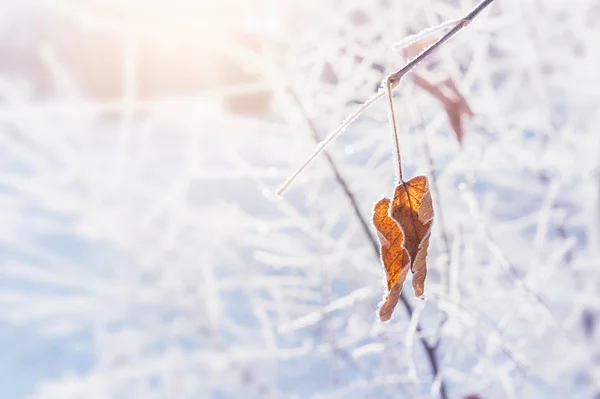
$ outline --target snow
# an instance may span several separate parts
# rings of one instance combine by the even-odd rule
[[[77,58],[68,58],[53,41],[17,36],[19,60],[40,60],[53,90],[37,92],[38,68],[0,68],[0,375],[0,395],[3,399],[295,397],[299,398],[438,397],[442,381],[452,399],[478,393],[483,398],[591,398],[600,394],[597,319],[600,315],[600,165],[598,45],[600,10],[592,0],[536,2],[497,0],[434,57],[433,69],[451,74],[476,115],[466,123],[464,148],[459,148],[440,105],[405,79],[394,93],[405,176],[435,173],[434,204],[436,213],[430,246],[425,302],[412,297],[409,280],[404,291],[415,311],[410,318],[399,304],[390,323],[380,324],[375,311],[384,293],[384,273],[359,220],[322,153],[279,200],[275,191],[316,146],[304,118],[287,90],[294,90],[323,139],[372,94],[382,79],[405,62],[392,48],[407,36],[466,14],[475,1],[382,2],[292,1],[285,3],[260,0],[255,14],[239,14],[252,32],[267,37],[262,53],[252,54],[215,34],[213,46],[264,74],[260,81],[240,83],[240,94],[264,86],[274,92],[269,114],[258,117],[233,115],[223,107],[223,99],[238,87],[199,88],[193,93],[165,93],[150,98],[137,96],[136,39],[161,37],[161,32],[142,23],[117,32],[123,47],[124,95],[106,99],[84,91],[77,78]],[[380,101],[356,120],[327,149],[356,199],[361,216],[369,223],[373,203],[393,191],[394,166],[385,99]],[[18,9],[7,3],[0,10],[28,20],[34,10],[54,10],[83,31],[87,17],[110,18],[94,0],[77,3],[49,0]],[[440,374],[435,378],[420,340],[434,344]],[[9,18],[1,18],[0,34],[8,41],[18,25]],[[176,30],[163,33],[164,44],[178,46]],[[124,28],[119,17],[95,30]],[[323,80],[325,64],[337,82]]]

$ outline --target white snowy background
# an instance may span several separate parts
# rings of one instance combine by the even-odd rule
[[[426,301],[415,299],[408,284],[404,294],[413,310],[411,317],[400,303],[390,324],[379,323],[376,312],[383,295],[384,272],[368,235],[324,154],[306,170],[281,200],[274,191],[315,146],[310,123],[322,138],[377,89],[383,77],[406,61],[392,46],[408,35],[462,16],[476,4],[471,0],[386,1],[316,0],[193,2],[94,0],[4,0],[0,5],[0,399],[156,398],[438,398],[444,388],[447,398],[600,398],[600,81],[600,3],[594,0],[552,1],[497,0],[430,60],[429,70],[453,77],[476,115],[467,122],[463,149],[458,146],[441,105],[406,79],[395,93],[406,176],[424,173],[433,179],[436,219],[430,246]],[[327,151],[370,227],[372,204],[393,191],[395,168],[384,100],[363,114]],[[229,100],[247,94],[252,110],[235,111]],[[433,348],[438,373],[435,379],[423,343]]]

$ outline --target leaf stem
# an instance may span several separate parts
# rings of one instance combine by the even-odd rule
[[[399,138],[397,127],[395,112],[395,108],[393,102],[393,97],[392,90],[399,82],[399,80],[396,80],[395,76],[396,75],[392,74],[387,77],[385,84],[385,87],[389,102],[389,121],[391,126],[391,130],[394,141],[395,147],[395,155],[397,163],[396,175],[397,179],[397,183],[404,183],[403,178]]]

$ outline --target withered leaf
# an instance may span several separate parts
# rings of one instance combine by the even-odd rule
[[[417,56],[418,55],[428,47],[437,41],[434,39],[429,39],[427,40],[423,40],[416,42],[405,48],[403,52],[405,57],[409,59],[411,59]]]
[[[391,208],[390,215],[401,228],[404,235],[404,246],[410,258],[409,263],[413,276],[413,288],[416,296],[421,297],[424,293],[424,283],[427,271],[426,259],[433,218],[433,206],[426,176],[417,176],[406,182],[401,182],[396,188]]]
[[[379,309],[380,321],[389,321],[393,311],[399,299],[403,284],[409,269],[409,257],[408,253],[404,247],[404,236],[402,231],[396,222],[389,216],[390,198],[382,198],[374,207],[373,223],[377,230],[381,246],[381,258],[387,277],[387,295],[384,302]]]
[[[415,74],[414,79],[415,84],[426,91],[442,103],[451,125],[452,129],[456,136],[458,141],[461,146],[464,135],[463,120],[463,116],[473,116],[473,113],[464,97],[451,78],[447,78],[442,83],[433,84],[423,77],[419,75]]]
[[[433,206],[426,176],[417,176],[407,182],[401,182],[396,188],[393,202],[386,198],[381,199],[374,207],[373,222],[377,230],[381,245],[381,258],[387,275],[387,295],[379,310],[380,319],[384,322],[390,320],[393,311],[399,299],[405,279],[409,269],[413,272],[413,288],[416,296],[421,297],[424,292],[424,284],[427,271],[426,259],[433,216]]]
[[[449,77],[439,83],[433,83],[421,75],[414,73],[414,81],[416,85],[426,91],[442,103],[456,137],[461,147],[464,135],[463,120],[463,116],[474,116],[464,97],[451,78]],[[411,58],[418,54],[433,43],[435,40],[423,40],[413,44],[404,50],[405,56]]]

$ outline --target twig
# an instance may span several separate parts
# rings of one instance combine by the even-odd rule
[[[428,136],[424,121],[420,112],[415,107],[411,107],[412,115],[417,114],[419,117],[419,122],[414,124],[420,128],[425,156],[428,162],[429,169],[429,173],[431,176],[431,189],[435,200],[436,212],[438,216],[436,223],[440,224],[439,230],[444,244],[444,248],[446,255],[445,287],[445,291],[448,295],[450,292],[450,273],[451,253],[449,236],[444,221],[444,214],[442,205],[441,194],[438,185],[438,176],[435,168],[433,156],[430,148]]]
[[[372,247],[379,262],[379,246],[376,240],[372,237],[368,223],[361,213],[357,200],[346,181],[341,174],[331,155],[327,152],[323,153],[333,173],[336,180],[341,187],[344,193],[349,200],[356,217],[359,221],[363,230],[369,239]],[[319,142],[318,132],[313,120],[309,116],[301,101],[297,95],[292,89],[288,88],[288,93],[298,109],[310,130],[314,139]]]
[[[397,86],[401,78],[452,37],[471,22],[481,11],[495,0],[484,0],[472,10],[464,17],[459,20],[455,26],[430,46],[428,47],[404,66],[393,74],[393,78],[389,80],[393,88]],[[368,108],[385,95],[386,88],[379,90],[353,113],[344,120],[340,126],[319,143],[315,149],[307,159],[283,184],[277,192],[280,197],[295,179],[340,133]]]
[[[412,69],[430,55],[438,48],[453,37],[457,33],[466,26],[482,11],[495,0],[484,0],[480,3],[464,17],[459,20],[455,26],[435,42],[424,50],[418,55],[407,63],[404,67],[395,72],[395,76],[398,81]]]
[[[285,191],[295,179],[334,139],[360,115],[378,100],[384,96],[385,92],[386,91],[380,90],[358,108],[355,112],[348,116],[336,130],[331,133],[320,142],[310,155],[304,162],[282,185],[277,192],[277,196],[282,196]]]

